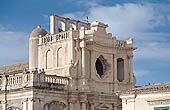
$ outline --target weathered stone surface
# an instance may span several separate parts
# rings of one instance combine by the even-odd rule
[[[136,48],[133,45],[133,39],[125,40],[117,40],[111,33],[107,33],[106,29],[108,25],[97,21],[93,22],[90,28],[90,23],[87,23],[57,16],[50,16],[50,33],[47,35],[47,31],[39,27],[32,31],[29,42],[29,68],[27,63],[22,63],[0,67],[0,72],[14,73],[4,76],[4,75],[0,77],[0,98],[1,102],[12,101],[8,103],[8,107],[13,105],[23,110],[114,110],[121,110],[121,101],[115,92],[129,89],[134,87],[136,82],[133,70],[133,52]],[[59,29],[58,23],[61,23],[61,29]],[[3,110],[6,106],[6,103],[3,103]],[[119,59],[121,59],[121,64],[119,64]],[[22,71],[26,68],[28,68],[26,71]],[[22,103],[18,99],[22,99]]]

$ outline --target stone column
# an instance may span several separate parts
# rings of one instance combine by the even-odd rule
[[[74,106],[73,102],[70,102],[69,105],[69,110],[74,110]]]
[[[117,106],[114,106],[114,110],[117,110]]]
[[[50,16],[50,32],[51,34],[55,34],[58,33],[58,21],[56,16]]]
[[[33,107],[34,99],[32,98],[30,99],[28,99],[28,110],[35,110],[33,109],[34,105]]]
[[[129,67],[130,71],[130,82],[133,82],[133,55],[130,55],[129,58],[129,63],[130,69]]]
[[[85,50],[86,52],[85,47],[82,47],[82,77],[84,78],[86,75],[86,57],[84,56],[86,56],[85,52],[86,54]]]
[[[113,110],[118,110],[117,107],[117,103],[113,103],[112,106]]]
[[[29,110],[27,109],[28,107],[28,99],[25,99],[23,102],[23,110]]]
[[[41,106],[40,101],[40,100],[41,99],[37,98],[35,100],[34,98],[34,103],[33,107],[34,105],[34,110],[39,110]]]
[[[84,102],[82,102],[82,110],[86,110],[86,103]]]
[[[65,31],[68,31],[69,29],[69,20],[66,19],[65,22]]]
[[[85,40],[87,39],[84,38],[84,34],[82,40],[80,43],[80,45],[82,53],[82,59],[81,57],[82,61],[81,60],[82,63],[82,78],[85,78],[86,74],[86,41]]]
[[[8,75],[5,74],[7,73],[4,73],[3,78],[2,87],[2,91],[3,89],[5,93],[4,94],[4,98],[2,102],[3,110],[6,110],[7,108],[7,103],[8,105],[7,98],[7,92],[8,92],[7,88],[8,84],[8,80],[7,79]]]
[[[124,61],[124,78],[123,82],[129,82],[129,62],[128,57],[123,57]]]
[[[2,110],[7,110],[7,101],[2,101]]]
[[[117,58],[118,57],[114,56],[114,69],[113,67],[114,71],[114,82],[117,83]]]
[[[113,67],[114,75],[114,79],[113,92],[118,90],[118,86],[117,73],[117,58],[115,54],[114,59],[114,69]]]
[[[90,106],[90,110],[94,110],[94,103],[91,103]]]

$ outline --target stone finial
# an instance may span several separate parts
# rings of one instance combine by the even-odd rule
[[[41,73],[45,74],[44,68],[43,67]]]
[[[98,21],[94,21],[93,23],[92,21],[92,25],[91,23],[92,27],[100,27],[107,28],[108,26],[108,24],[104,24],[104,23]]]
[[[38,70],[39,69],[35,68],[35,72],[38,72]]]
[[[92,30],[101,32],[102,33],[106,33],[106,29],[108,26],[108,25],[97,21],[93,21],[95,22],[92,22],[91,27],[92,25]]]
[[[39,73],[41,73],[41,69],[39,69]]]

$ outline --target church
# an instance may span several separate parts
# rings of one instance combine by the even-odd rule
[[[136,49],[133,45],[133,38],[129,38],[128,40],[117,40],[116,37],[106,31],[108,25],[101,22],[95,21],[91,23],[75,20],[54,15],[50,16],[50,28],[49,33],[39,25],[31,33],[29,39],[29,61],[3,66],[0,67],[0,110],[122,110],[122,100],[119,95],[120,92],[135,88],[136,80],[133,70],[133,51]]]

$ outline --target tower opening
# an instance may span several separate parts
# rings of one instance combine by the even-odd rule
[[[101,62],[99,58],[97,58],[96,62],[95,66],[96,65],[97,74],[101,77],[104,75],[102,62]]]
[[[118,58],[117,61],[117,80],[121,82],[124,80],[124,60],[122,58]]]

